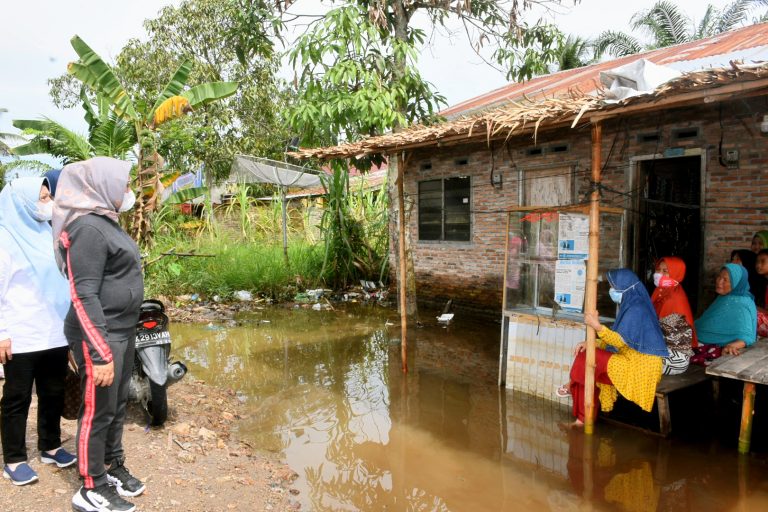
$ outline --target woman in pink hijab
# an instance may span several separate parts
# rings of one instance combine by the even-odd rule
[[[80,511],[109,511],[132,512],[136,506],[121,498],[140,495],[146,487],[130,473],[124,464],[125,457],[122,438],[129,384],[133,366],[135,346],[135,330],[143,295],[143,279],[138,247],[118,224],[119,213],[130,210],[136,198],[129,187],[131,163],[110,158],[97,157],[65,166],[58,183],[53,215],[53,228],[57,261],[62,272],[68,277],[72,304],[65,320],[64,332],[79,369],[83,402],[79,415],[77,436],[78,466],[84,484],[72,498],[73,509]]]

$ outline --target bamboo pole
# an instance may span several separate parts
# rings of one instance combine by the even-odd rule
[[[743,454],[749,453],[751,437],[753,417],[754,413],[755,389],[755,384],[750,382],[745,382],[743,389],[743,402],[738,447],[738,453]]]
[[[596,312],[599,245],[599,193],[598,185],[601,179],[601,158],[602,126],[600,122],[592,124],[592,155],[591,159],[592,179],[592,189],[590,201],[589,222],[589,256],[587,262],[587,272],[585,296],[585,312]],[[586,434],[594,433],[595,407],[594,400],[595,378],[595,345],[596,333],[592,327],[587,326],[586,355],[586,370],[584,391],[585,417],[584,430]]]
[[[404,175],[405,159],[401,153],[397,154],[397,186],[399,217],[399,241],[398,245],[399,253],[399,265],[400,273],[398,283],[399,287],[401,330],[401,353],[402,369],[403,373],[408,373],[407,358],[407,309],[406,305],[407,289],[407,277],[406,254],[405,218],[404,195]]]
[[[500,339],[500,354],[499,367],[498,386],[505,385],[506,379],[506,366],[507,348],[508,340],[505,339],[506,334],[505,330],[506,324],[505,320],[506,316],[505,313],[507,306],[507,290],[508,268],[510,240],[510,233],[511,213],[508,211],[506,221],[505,244],[505,252],[503,274],[502,297],[502,315]]]
[[[288,254],[288,239],[287,204],[287,197],[286,193],[287,187],[283,186],[280,186],[280,193],[282,214],[283,244],[283,249],[284,259],[287,265],[289,261]]]

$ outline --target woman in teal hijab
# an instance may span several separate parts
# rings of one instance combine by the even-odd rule
[[[748,274],[746,269],[740,265],[730,263],[723,266],[716,279],[716,292],[718,296],[715,300],[699,319],[695,321],[695,327],[698,339],[701,343],[722,347],[723,353],[737,355],[741,349],[751,345],[756,341],[757,313],[754,299],[749,289]]]

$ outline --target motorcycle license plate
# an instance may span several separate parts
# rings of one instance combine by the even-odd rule
[[[162,332],[146,333],[141,333],[136,336],[136,347],[138,348],[159,345],[171,344],[171,339],[169,331],[160,331]]]

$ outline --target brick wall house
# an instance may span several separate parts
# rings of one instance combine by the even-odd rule
[[[406,174],[405,193],[411,212],[409,226],[414,242],[413,251],[419,300],[438,302],[453,298],[454,304],[498,314],[501,310],[502,282],[505,245],[505,211],[520,204],[520,184],[529,170],[574,168],[574,202],[584,199],[589,187],[588,172],[591,165],[591,141],[589,130],[563,129],[540,134],[535,144],[531,137],[517,138],[506,142],[465,144],[443,149],[422,149],[414,152]],[[729,257],[731,250],[749,247],[753,233],[768,226],[768,136],[760,131],[762,116],[767,112],[768,95],[714,105],[681,108],[607,121],[603,127],[603,182],[611,189],[628,195],[604,190],[602,203],[627,208],[629,236],[638,229],[637,194],[633,181],[642,161],[670,161],[676,158],[701,159],[700,218],[703,238],[698,286],[688,294],[702,293],[699,309],[710,301],[715,273]],[[466,241],[423,240],[419,232],[419,184],[431,180],[456,178],[463,176],[470,177],[470,239]],[[738,163],[725,168],[720,161],[729,150],[739,150]],[[491,172],[502,174],[501,188],[491,185]],[[637,268],[631,254],[626,263]]]
[[[441,303],[451,298],[455,306],[474,309],[502,321],[499,384],[553,400],[553,388],[567,381],[573,345],[585,337],[580,314],[556,316],[556,273],[560,239],[557,231],[540,221],[536,237],[515,236],[519,249],[535,240],[534,257],[519,258],[520,275],[536,285],[515,288],[532,297],[501,308],[504,291],[514,287],[504,283],[508,212],[517,208],[584,204],[595,185],[591,181],[593,126],[600,126],[601,205],[612,207],[620,222],[618,227],[601,222],[600,263],[603,272],[622,263],[648,281],[657,257],[680,255],[689,267],[683,285],[695,310],[700,312],[712,301],[715,275],[734,249],[748,248],[754,232],[768,228],[768,136],[760,127],[768,116],[768,64],[698,70],[669,81],[652,92],[614,104],[585,93],[586,85],[615,63],[603,63],[511,85],[448,110],[452,115],[464,111],[465,117],[334,147],[303,150],[299,156],[322,158],[354,158],[360,155],[387,154],[392,168],[403,172],[404,196],[419,301]],[[731,51],[768,52],[768,23],[705,40],[651,52],[642,56],[694,67],[686,56],[727,58]],[[606,298],[607,284],[598,284],[598,311],[610,317],[615,306]],[[536,89],[541,95],[531,101],[509,102]],[[555,254],[539,253],[543,246]]]

